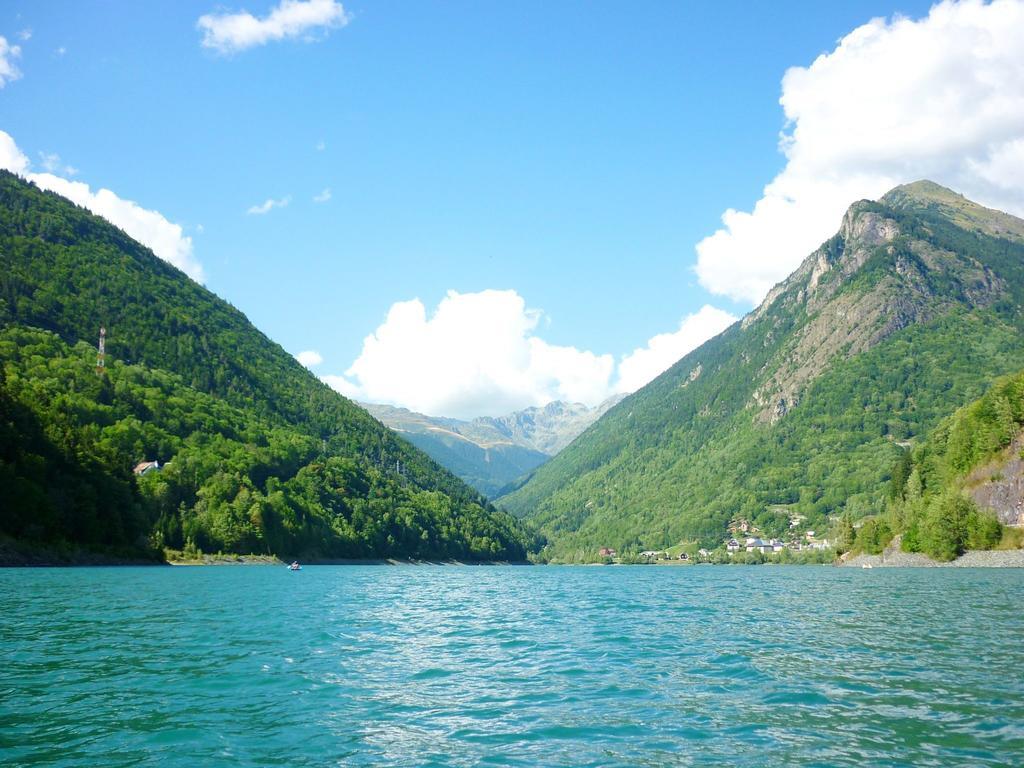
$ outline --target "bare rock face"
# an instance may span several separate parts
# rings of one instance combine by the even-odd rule
[[[606,412],[623,399],[626,395],[615,395],[592,408],[582,404],[557,401],[540,408],[530,408],[497,418],[481,418],[474,420],[474,424],[486,425],[495,429],[512,441],[550,455],[555,455],[570,443]]]
[[[696,366],[691,371],[687,377],[682,383],[680,387],[684,389],[699,378],[703,370],[702,364],[698,362]]]
[[[870,204],[856,203],[846,212],[838,235],[813,252],[792,276],[774,288],[762,305],[744,320],[743,328],[748,329],[755,323],[770,321],[769,315],[776,310],[791,314],[803,311],[807,321],[792,335],[773,370],[766,370],[764,382],[753,392],[752,403],[758,421],[775,424],[799,403],[804,390],[839,355],[851,357],[862,353],[911,324],[926,322],[953,309],[957,303],[983,307],[998,299],[1004,288],[983,264],[964,256],[942,251],[925,242],[902,234],[898,222],[873,209]],[[873,262],[881,261],[889,267],[859,282],[853,290],[843,290]],[[960,291],[937,294],[932,287],[936,279],[958,286]]]
[[[966,483],[968,494],[980,507],[992,510],[1003,525],[1024,526],[1024,433],[1020,433],[1002,457],[982,467],[977,468],[968,476]]]

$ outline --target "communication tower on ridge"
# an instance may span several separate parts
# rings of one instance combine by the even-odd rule
[[[105,327],[101,327],[100,330],[96,368],[97,375],[103,373],[105,369],[105,343],[106,331]]]

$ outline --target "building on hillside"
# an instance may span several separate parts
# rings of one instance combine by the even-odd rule
[[[726,544],[726,548],[729,553],[734,553],[739,551],[741,547],[740,543],[735,539],[729,539]]]
[[[599,549],[599,556],[604,557],[614,557],[618,554],[615,549],[607,547],[603,547]]]
[[[759,537],[746,538],[745,545],[745,552],[760,552],[763,554],[771,554],[776,551],[774,541],[765,541]],[[780,547],[781,550],[781,542]]]
[[[690,559],[688,554],[686,552],[682,552],[679,556],[678,559],[681,561],[687,561]]]
[[[161,469],[159,462],[155,460],[156,461],[144,461],[139,463],[134,467],[133,472],[135,475],[140,476],[144,475],[152,471],[157,471]]]
[[[728,527],[729,534],[736,535],[742,533],[747,533],[755,529],[748,520],[741,518],[734,518],[730,523]]]

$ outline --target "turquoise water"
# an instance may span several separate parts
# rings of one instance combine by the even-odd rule
[[[540,568],[340,566],[289,572],[283,567],[144,568],[0,570],[0,765],[523,765],[951,766],[1024,765],[1024,572],[1017,570],[853,570],[805,567],[548,567]]]

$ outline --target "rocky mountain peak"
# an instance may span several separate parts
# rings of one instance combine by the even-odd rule
[[[851,205],[842,219],[839,232],[811,254],[787,280],[775,287],[763,304],[744,320],[743,328],[749,331],[755,323],[780,323],[785,318],[804,317],[782,354],[780,364],[753,393],[752,402],[759,420],[775,423],[799,402],[803,392],[837,354],[853,355],[868,350],[902,328],[948,312],[953,306],[980,307],[993,303],[1005,287],[986,265],[967,254],[955,254],[938,245],[930,233],[936,225],[935,214],[963,228],[990,233],[1019,227],[1024,236],[1024,221],[984,208],[932,182],[923,181],[893,189],[877,203],[862,200]]]
[[[989,210],[954,191],[932,181],[924,179],[895,187],[880,198],[880,202],[892,208],[919,208],[929,206],[943,206],[973,208],[981,210]]]
[[[1024,221],[1010,214],[984,206],[932,181],[922,180],[896,187],[884,195],[879,202],[892,209],[909,212],[926,211],[938,214],[957,226],[967,230],[1024,243]]]
[[[855,203],[846,212],[838,235],[846,245],[855,244],[862,246],[871,247],[890,242],[899,234],[899,227],[894,220],[870,209],[862,203]]]
[[[761,305],[743,320],[743,328],[747,328],[777,306],[790,309],[804,304],[809,313],[815,312],[837,292],[845,280],[860,270],[877,248],[890,243],[899,236],[900,230],[896,221],[875,209],[877,205],[869,201],[859,201],[849,207],[843,217],[838,233],[812,252],[790,276],[771,290]]]

